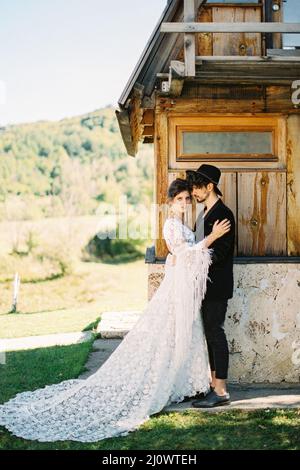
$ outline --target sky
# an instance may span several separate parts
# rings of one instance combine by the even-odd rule
[[[0,0],[0,125],[41,120],[55,120],[86,113],[110,104],[116,107],[119,98],[168,0]],[[287,0],[291,14],[286,16],[285,21],[300,21],[300,0]]]
[[[0,125],[41,120],[55,120],[86,113],[110,104],[116,106],[119,98],[168,0],[110,0],[0,0]]]

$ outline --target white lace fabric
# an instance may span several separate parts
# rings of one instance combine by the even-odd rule
[[[107,438],[126,435],[135,430],[152,415],[162,411],[164,407],[172,403],[182,401],[185,396],[193,396],[198,392],[205,392],[209,389],[210,373],[207,350],[200,313],[200,306],[205,294],[208,271],[211,261],[211,250],[205,248],[203,241],[195,245],[194,233],[177,219],[167,219],[164,228],[164,236],[171,252],[176,258],[175,265],[167,262],[163,281],[135,326],[105,363],[91,376],[84,380],[69,380],[34,391],[20,393],[0,407],[0,425],[5,427],[18,437],[43,442],[65,441],[94,442]]]

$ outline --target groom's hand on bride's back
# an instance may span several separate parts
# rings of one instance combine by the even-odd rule
[[[216,239],[223,237],[226,233],[230,232],[231,227],[231,223],[230,220],[226,219],[225,219],[220,222],[218,219],[215,223],[214,223],[212,231]]]

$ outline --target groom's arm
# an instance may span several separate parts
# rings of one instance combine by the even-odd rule
[[[235,234],[235,221],[233,216],[225,215],[227,216],[219,218],[220,222],[226,218],[230,220],[231,226],[230,231],[222,237],[216,240],[211,247],[213,249],[212,260],[213,265],[223,264],[222,263],[226,258],[231,251],[234,244]]]

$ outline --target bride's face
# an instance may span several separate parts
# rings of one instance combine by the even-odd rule
[[[171,205],[172,210],[175,214],[179,216],[185,213],[188,209],[191,203],[192,202],[190,193],[187,191],[183,191],[173,198]]]

